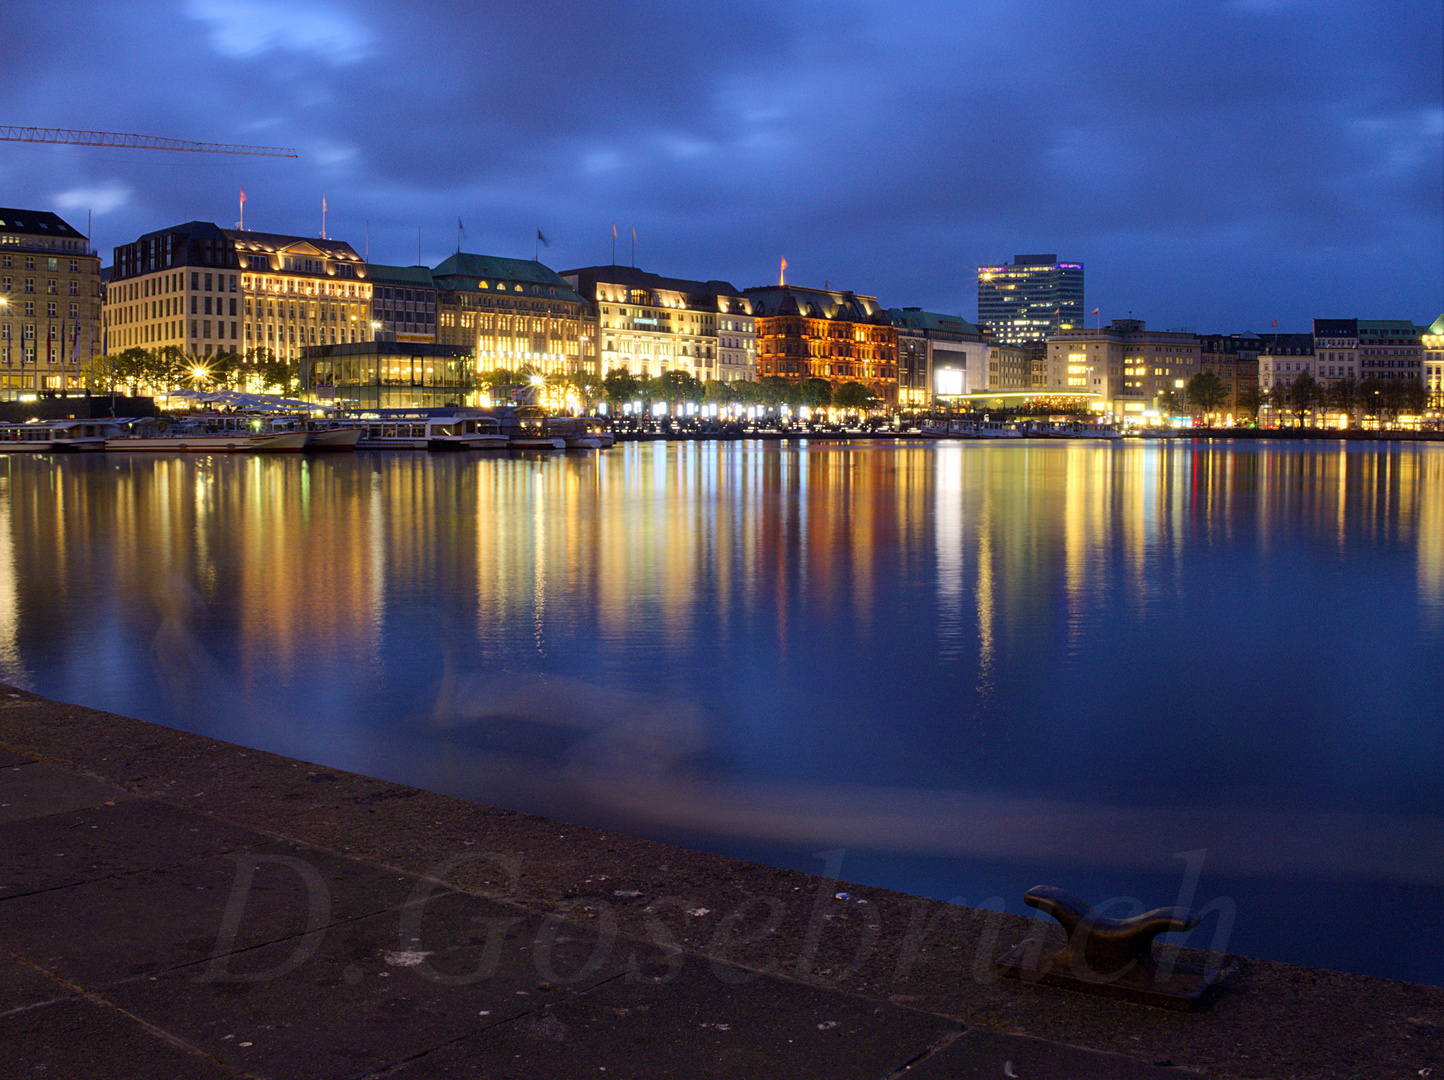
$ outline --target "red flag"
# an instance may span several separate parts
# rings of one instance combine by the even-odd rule
[[[240,191],[240,203],[243,204],[246,200],[246,195],[243,188]]]
[[[1093,315],[1099,315],[1100,311],[1100,309],[1099,308],[1095,308],[1092,312]]]
[[[1272,327],[1276,329],[1277,327],[1277,319],[1274,319],[1272,323]]]

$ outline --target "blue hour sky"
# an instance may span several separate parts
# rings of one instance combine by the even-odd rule
[[[856,289],[893,306],[914,305],[976,317],[976,266],[1039,251],[1086,263],[1087,309],[1206,331],[1306,330],[1312,317],[1433,318],[1444,310],[1444,23],[1438,0],[902,1],[720,0],[608,4],[346,0],[105,0],[83,4],[31,5],[7,18],[3,123],[133,132],[204,141],[295,147],[299,160],[0,143],[0,204],[54,210],[81,229],[92,211],[94,244],[104,253],[146,231],[197,218],[232,226],[243,186],[249,228],[306,235],[319,232],[324,195],[329,235],[369,248],[374,261],[405,263],[438,261],[456,249],[459,217],[466,250],[530,258],[538,228],[552,241],[541,258],[556,269],[610,261],[615,221],[619,261],[628,263],[635,226],[638,266],[673,276],[726,279],[741,287],[774,282],[783,255],[791,282]]]

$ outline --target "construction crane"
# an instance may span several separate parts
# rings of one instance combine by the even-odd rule
[[[293,158],[298,156],[294,149],[257,146],[205,143],[131,134],[63,129],[7,126],[0,125],[0,141],[30,142],[210,153],[235,154]]]

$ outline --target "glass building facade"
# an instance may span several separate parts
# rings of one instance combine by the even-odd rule
[[[1061,330],[1082,328],[1084,324],[1084,266],[1080,263],[1060,263],[1056,254],[1016,255],[1012,264],[978,267],[978,326],[1002,344],[1022,344],[1041,341]]]

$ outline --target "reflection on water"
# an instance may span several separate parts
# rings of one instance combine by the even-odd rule
[[[534,460],[376,453],[334,458],[0,456],[0,677],[42,692],[297,756],[515,807],[814,869],[812,850],[848,847],[844,875],[939,896],[1014,896],[1043,879],[1086,893],[1172,899],[1180,852],[1207,849],[1203,885],[1240,897],[1234,949],[1444,983],[1444,943],[1388,927],[1366,943],[1336,938],[1352,905],[1432,904],[1444,899],[1444,768],[1439,651],[1444,625],[1444,448],[1422,445],[1084,444],[1025,442],[1013,445],[647,444]],[[1275,921],[1301,881],[1325,892],[1324,913],[1304,932]]]

